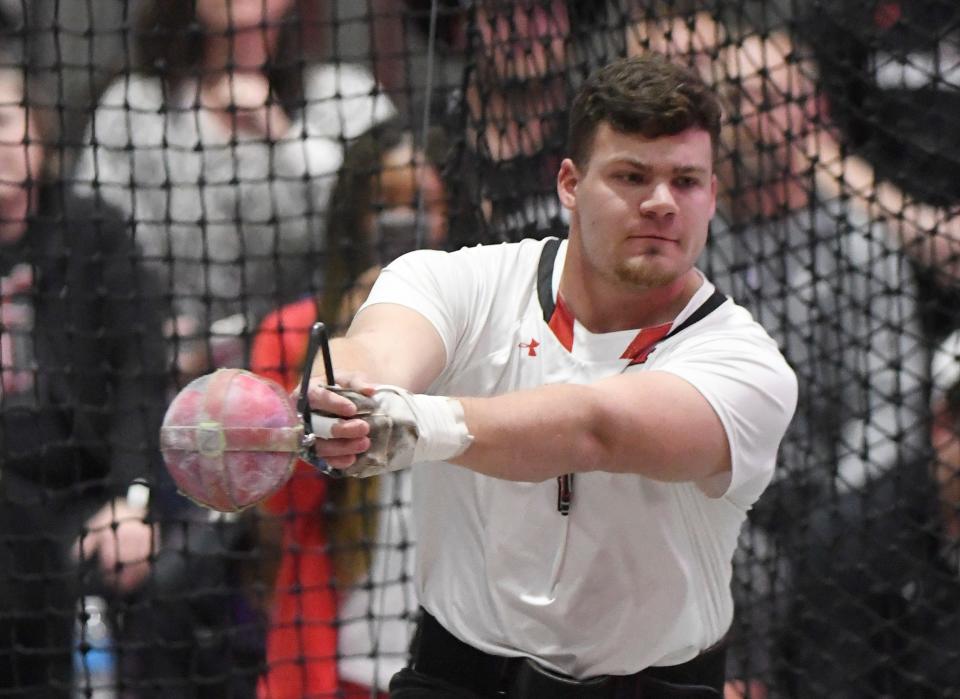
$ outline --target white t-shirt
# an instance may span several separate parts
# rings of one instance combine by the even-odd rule
[[[732,620],[731,559],[746,512],[772,478],[778,444],[795,409],[797,389],[795,376],[766,332],[742,309],[729,300],[688,329],[661,341],[642,364],[621,357],[638,336],[637,330],[592,334],[570,317],[568,350],[548,324],[536,287],[543,241],[526,240],[519,243],[470,248],[453,253],[419,251],[404,256],[385,269],[365,305],[396,302],[417,311],[433,324],[445,345],[448,362],[429,393],[457,396],[490,396],[552,383],[588,383],[626,371],[666,371],[688,380],[710,402],[725,427],[732,451],[732,473],[713,488],[721,497],[709,498],[698,484],[658,482],[635,474],[596,472],[577,474],[572,510],[566,518],[557,511],[557,482],[525,483],[494,479],[444,462],[414,466],[413,514],[418,536],[416,583],[421,604],[458,638],[490,654],[531,657],[547,667],[579,678],[605,674],[631,674],[649,666],[681,664],[722,638]],[[711,296],[714,288],[707,280],[673,322],[677,327]],[[552,273],[551,305],[555,303],[566,243],[560,246]],[[650,401],[669,400],[669,396],[649,396]]]
[[[295,298],[317,287],[311,280],[318,254],[323,251],[329,198],[343,159],[344,141],[395,115],[396,110],[365,67],[341,64],[309,66],[303,73],[304,108],[294,116],[288,131],[272,140],[241,130],[236,133],[200,104],[200,82],[186,78],[172,90],[158,76],[136,73],[120,76],[106,90],[91,121],[73,178],[79,192],[98,194],[134,221],[133,234],[144,263],[170,287],[175,314],[192,316],[201,322],[201,335],[208,323],[243,313],[247,323],[255,322],[285,299]]]

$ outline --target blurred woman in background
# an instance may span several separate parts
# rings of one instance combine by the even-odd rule
[[[343,142],[393,114],[393,108],[366,69],[353,65],[311,63],[307,47],[318,39],[317,5],[300,0],[157,0],[147,7],[138,24],[136,69],[117,76],[103,94],[87,132],[86,146],[77,163],[77,187],[98,192],[134,220],[137,244],[148,266],[157,270],[171,297],[170,342],[183,381],[216,366],[242,365],[247,348],[244,343],[264,313],[316,287],[313,272],[324,246],[327,201],[342,158]]]
[[[408,515],[410,497],[407,473],[397,473],[374,479],[332,480],[303,463],[282,492],[267,503],[268,510],[284,517],[283,557],[277,577],[267,649],[268,672],[261,686],[262,699],[292,699],[338,688],[348,697],[369,697],[372,686],[384,691],[391,676],[405,664],[417,604],[412,585],[412,533]],[[326,293],[284,306],[265,318],[254,340],[250,367],[290,389],[295,388],[304,365],[309,328],[319,318],[335,329],[345,327],[368,294],[383,265],[403,253],[419,247],[440,248],[446,237],[446,202],[438,174],[430,162],[438,162],[443,148],[436,133],[430,140],[427,157],[414,144],[411,134],[394,121],[373,128],[349,147],[332,199],[328,241],[331,253],[325,266]]]
[[[158,275],[165,306],[168,355],[176,371],[170,390],[215,367],[244,365],[256,322],[270,310],[317,288],[329,197],[346,142],[395,112],[366,69],[346,64],[323,64],[312,61],[320,32],[319,3],[302,0],[152,0],[137,19],[133,62],[106,87],[89,125],[74,177],[78,191],[93,192],[120,209],[132,224],[134,243],[144,266]],[[261,536],[255,515],[211,524],[208,513],[181,499],[181,512],[169,513],[162,527],[164,545],[151,578],[152,587],[135,622],[165,651],[138,658],[140,675],[162,695],[173,678],[189,678],[204,696],[252,696],[263,653],[262,598],[250,584]]]

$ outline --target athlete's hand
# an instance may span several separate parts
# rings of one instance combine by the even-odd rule
[[[338,386],[327,386],[319,380],[308,385],[308,399],[311,409],[311,424],[316,440],[313,447],[314,453],[330,466],[350,476],[367,477],[404,468],[425,461],[444,461],[463,452],[472,441],[465,424],[460,402],[445,397],[414,394],[400,387],[383,385],[375,386],[356,376],[342,377],[338,376]]]
[[[376,388],[359,374],[350,372],[343,372],[336,375],[336,386],[330,387],[322,378],[314,378],[309,382],[307,395],[311,411],[324,416],[326,420],[313,419],[316,434],[318,438],[313,447],[314,452],[330,466],[339,469],[344,469],[354,464],[358,456],[370,448],[370,425],[357,414],[367,412],[358,405],[363,397],[370,398]]]

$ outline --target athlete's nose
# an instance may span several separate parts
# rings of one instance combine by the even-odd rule
[[[665,217],[677,214],[677,206],[670,188],[669,182],[660,182],[655,185],[649,196],[641,204],[641,211],[644,215],[658,217]]]

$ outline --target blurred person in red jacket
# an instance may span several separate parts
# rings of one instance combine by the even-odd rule
[[[282,558],[276,580],[272,616],[267,645],[268,670],[260,685],[261,699],[290,699],[340,690],[347,696],[368,697],[373,687],[384,691],[391,675],[404,665],[417,606],[405,568],[409,565],[409,525],[405,522],[409,496],[396,498],[396,490],[408,487],[404,477],[364,480],[330,480],[302,462],[286,487],[263,507],[283,520]],[[298,383],[305,359],[308,334],[313,323],[321,318],[334,328],[344,328],[367,296],[382,267],[409,249],[440,247],[447,236],[444,192],[437,173],[408,132],[395,121],[376,126],[349,146],[332,196],[325,294],[285,305],[264,318],[254,339],[250,368],[292,390]],[[441,149],[434,137],[430,153]]]

